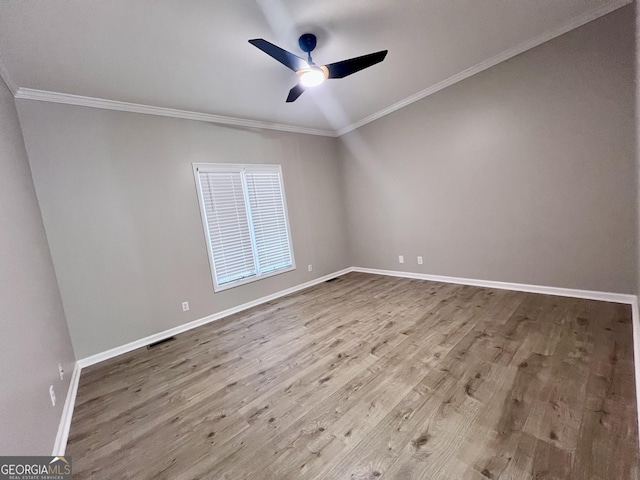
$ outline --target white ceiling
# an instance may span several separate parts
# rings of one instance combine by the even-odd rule
[[[58,0],[0,1],[0,59],[16,87],[59,92],[338,132],[410,98],[417,98],[440,85],[447,84],[625,4],[631,0],[215,0]],[[313,53],[316,63],[328,63],[388,48],[386,61],[344,79],[330,80],[301,96],[295,103],[284,103],[289,89],[297,82],[295,74],[248,43],[247,39],[264,38],[303,57],[296,43],[300,33],[316,33],[319,45]]]

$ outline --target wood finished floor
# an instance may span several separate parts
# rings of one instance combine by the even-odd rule
[[[73,457],[74,478],[259,479],[542,479],[607,480],[638,479],[638,446],[633,369],[631,310],[626,305],[354,273],[179,335],[176,340],[150,350],[141,349],[82,371],[67,452]]]

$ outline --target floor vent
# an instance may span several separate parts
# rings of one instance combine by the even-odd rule
[[[168,338],[167,338],[154,343],[148,345],[146,349],[150,349],[166,343],[171,341],[175,340],[175,337],[173,336]]]

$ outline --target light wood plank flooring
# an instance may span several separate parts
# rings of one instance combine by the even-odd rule
[[[176,340],[150,350],[141,349],[82,371],[67,453],[73,456],[74,478],[238,479],[541,479],[608,480],[639,479],[638,444],[633,368],[631,312],[627,305],[353,273],[180,335]]]

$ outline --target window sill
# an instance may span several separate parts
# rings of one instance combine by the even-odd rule
[[[275,270],[271,272],[257,276],[248,277],[232,282],[221,285],[214,284],[214,292],[217,293],[236,287],[244,285],[251,283],[281,274],[286,273],[292,271],[296,269],[295,264],[291,266],[286,268]]]

